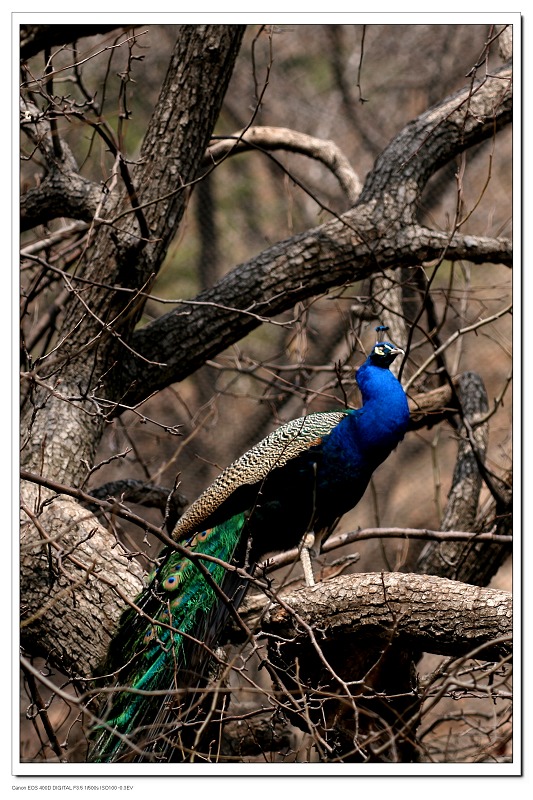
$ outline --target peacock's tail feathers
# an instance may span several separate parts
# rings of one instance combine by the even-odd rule
[[[108,762],[129,756],[130,749],[139,753],[154,738],[153,723],[161,714],[161,710],[175,706],[173,717],[179,716],[179,697],[187,696],[189,688],[198,686],[210,665],[209,650],[229,612],[221,615],[219,594],[214,584],[227,593],[227,585],[234,585],[223,562],[230,563],[236,554],[246,520],[245,514],[241,513],[215,527],[196,534],[186,543],[191,554],[213,556],[217,561],[188,559],[175,551],[165,551],[159,567],[149,576],[149,584],[135,602],[136,608],[129,608],[123,615],[110,657],[109,670],[117,675],[118,682],[102,715],[103,721],[96,729],[90,757],[93,762]],[[211,578],[206,577],[198,563],[202,564]]]
[[[231,464],[194,502],[173,529],[176,542],[191,537],[189,558],[169,549],[137,603],[137,608],[127,611],[111,647],[112,663],[108,670],[118,678],[93,751],[92,761],[117,761],[130,753],[120,737],[132,739],[141,758],[178,758],[200,720],[199,731],[208,736],[209,711],[202,722],[202,703],[207,673],[213,662],[209,655],[233,605],[238,606],[247,585],[235,570],[225,570],[223,562],[254,565],[268,551],[285,550],[298,544],[305,533],[328,534],[337,519],[358,503],[375,469],[403,439],[410,418],[406,394],[388,367],[402,351],[389,342],[378,342],[356,375],[363,402],[362,409],[312,413],[281,426]],[[191,553],[214,558],[200,566]]]

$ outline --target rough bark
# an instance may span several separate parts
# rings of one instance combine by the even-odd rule
[[[148,364],[133,353],[126,356],[124,367],[138,382],[127,396],[127,402],[136,403],[145,398],[142,383],[156,389],[183,379],[207,360],[240,339],[264,321],[292,307],[296,302],[345,283],[358,281],[384,269],[411,266],[446,255],[450,261],[463,258],[475,263],[512,263],[512,244],[505,239],[465,236],[453,231],[448,234],[427,229],[416,223],[416,203],[429,177],[441,166],[466,148],[492,135],[511,120],[512,96],[510,87],[511,70],[508,65],[474,89],[470,85],[410,123],[386,149],[377,161],[355,206],[338,218],[275,245],[249,261],[237,267],[214,286],[198,295],[193,301],[179,303],[176,309],[136,332],[132,339],[133,350],[153,363]]]
[[[22,617],[21,644],[31,655],[40,655],[74,677],[87,677],[94,673],[108,647],[126,598],[134,597],[142,588],[142,569],[136,561],[131,559],[109,532],[98,523],[92,513],[81,507],[70,498],[61,496],[43,511],[36,492],[25,490],[25,500],[35,502],[27,508],[21,530],[22,539],[20,560],[21,574],[20,588]]]
[[[339,577],[283,595],[282,603],[268,612],[263,623],[264,632],[283,639],[284,645],[272,639],[272,648],[288,649],[299,647],[305,639],[307,649],[312,650],[323,641],[334,639],[342,643],[339,648],[344,650],[347,636],[352,636],[360,642],[379,640],[382,645],[397,638],[406,649],[420,650],[443,655],[465,655],[479,648],[480,658],[497,660],[509,653],[512,630],[512,600],[509,592],[472,586],[436,576],[398,573],[361,573]],[[308,642],[308,626],[313,630],[317,645]],[[299,661],[306,663],[300,652]]]
[[[31,472],[78,487],[92,464],[105,422],[105,414],[123,389],[116,369],[133,326],[142,311],[142,304],[131,299],[159,266],[184,211],[187,197],[181,186],[194,178],[214,125],[242,36],[241,26],[185,26],[181,28],[160,99],[147,132],[141,160],[132,177],[135,195],[118,187],[106,206],[106,213],[125,214],[112,230],[101,226],[83,264],[84,285],[71,285],[71,298],[59,336],[61,345],[42,369],[45,378],[28,375],[30,390],[21,416],[22,465]],[[83,672],[104,656],[111,633],[123,609],[125,598],[138,594],[141,569],[137,565],[115,558],[116,538],[83,509],[78,509],[72,502],[23,481],[23,503],[33,517],[28,525],[28,511],[22,518],[22,608],[26,621],[24,640],[29,647],[39,643],[39,650],[57,664],[60,655],[63,668]],[[85,587],[86,602],[76,603],[71,633],[64,639],[66,628],[57,625],[54,613],[43,615],[36,613],[43,600],[60,614],[70,591],[60,576],[65,552],[77,560],[68,565],[69,575]],[[92,628],[96,610],[105,607],[106,624],[100,626],[101,635],[89,637],[91,654],[87,654],[86,632]],[[35,574],[50,576],[46,583],[35,582]],[[142,236],[143,221],[149,228],[149,241]],[[112,286],[123,286],[123,291],[113,291]],[[204,56],[211,68],[206,72]]]
[[[76,484],[80,477],[82,459],[90,463],[100,436],[104,413],[130,384],[130,376],[116,368],[122,361],[132,329],[142,313],[143,302],[135,293],[143,288],[158,269],[184,212],[187,200],[182,185],[194,178],[216,120],[242,36],[241,26],[184,26],[180,29],[175,49],[156,109],[149,124],[138,165],[131,177],[135,196],[118,187],[106,205],[106,212],[112,216],[125,214],[112,230],[105,226],[99,229],[83,263],[83,285],[71,284],[71,298],[59,335],[61,346],[47,362],[43,371],[61,371],[61,391],[39,384],[32,385],[33,393],[23,412],[22,429],[32,431],[23,455],[23,465],[36,472],[44,461],[44,473]],[[69,452],[71,441],[77,450],[73,458],[47,471],[48,454],[43,455],[43,441],[52,441],[52,431],[61,439],[56,449]],[[216,59],[207,75],[203,56]],[[149,231],[150,240],[143,238],[139,229],[145,226]],[[114,286],[122,287],[118,292],[109,289]],[[62,426],[68,427],[68,433],[62,434]]]
[[[457,458],[451,488],[441,526],[443,531],[458,529],[477,531],[492,529],[495,533],[510,532],[510,507],[503,507],[498,501],[501,523],[497,530],[494,523],[487,526],[488,519],[483,519],[481,528],[477,523],[478,505],[488,439],[488,423],[485,419],[488,409],[487,394],[481,378],[474,373],[464,373],[457,384],[457,393],[462,412],[463,421],[458,431],[459,442]],[[420,573],[445,576],[468,583],[486,586],[511,551],[510,544],[483,543],[473,540],[467,543],[457,542],[430,542],[425,546],[418,559],[417,569]],[[507,522],[504,532],[502,525],[504,518]]]
[[[268,640],[269,659],[275,668],[282,696],[297,698],[298,709],[288,715],[295,725],[313,734],[329,748],[323,760],[360,761],[399,761],[403,763],[417,760],[416,731],[420,717],[420,702],[413,654],[421,651],[499,661],[510,654],[512,630],[511,595],[507,592],[479,588],[433,576],[396,573],[372,573],[340,577],[284,595],[264,619],[263,628]]]
[[[51,220],[60,216],[88,222],[92,221],[100,204],[104,198],[101,187],[81,175],[75,159],[68,145],[62,139],[59,147],[60,153],[55,152],[51,131],[48,123],[44,121],[37,107],[26,99],[22,99],[20,108],[21,118],[21,130],[28,135],[34,146],[39,149],[45,159],[47,170],[37,186],[22,193],[20,200],[20,227],[22,231],[28,230],[40,224],[45,224]]]

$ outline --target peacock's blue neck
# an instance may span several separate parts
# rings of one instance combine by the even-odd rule
[[[357,372],[356,379],[362,395],[363,405],[358,415],[357,426],[359,430],[358,441],[367,449],[382,448],[389,451],[395,447],[403,437],[406,431],[409,420],[409,410],[406,395],[399,381],[388,369],[373,365],[367,361]]]
[[[399,381],[388,368],[373,365],[368,358],[367,360],[358,370],[356,374],[356,381],[361,391],[363,403],[373,400],[382,400],[387,402],[391,399],[395,400],[398,404],[398,412],[403,405],[399,398],[402,398],[406,406],[405,394]]]
[[[358,371],[356,377],[362,396],[363,404],[361,408],[352,412],[331,432],[326,448],[330,453],[342,452],[346,463],[364,465],[370,472],[387,457],[403,438],[409,422],[409,410],[406,396],[400,383],[388,369],[373,365],[367,361]]]

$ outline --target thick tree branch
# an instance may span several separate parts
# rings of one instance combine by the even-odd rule
[[[377,637],[383,641],[399,640],[404,648],[446,655],[464,655],[478,648],[478,657],[487,660],[497,660],[509,653],[512,634],[512,601],[510,592],[472,586],[434,576],[398,573],[363,573],[333,578],[325,582],[283,595],[283,604],[269,611],[263,621],[263,631],[274,637],[273,643],[279,637],[293,648],[306,639],[306,632],[298,622],[298,618],[314,630],[319,641],[335,638],[339,642],[347,634],[362,639]]]
[[[512,63],[511,61],[489,75],[485,75],[481,81],[474,81],[425,112],[407,125],[381,154],[365,183],[361,198],[362,203],[400,193],[407,207],[423,189],[429,179],[436,171],[462,152],[492,136],[512,120]],[[390,158],[394,153],[399,159],[395,164]]]
[[[507,592],[479,588],[433,576],[398,573],[368,573],[333,578],[314,587],[297,590],[281,596],[262,622],[262,630],[267,638],[269,658],[277,672],[282,696],[299,698],[301,711],[291,716],[293,723],[312,734],[315,730],[345,761],[376,760],[416,761],[416,731],[420,718],[420,697],[414,665],[415,653],[426,652],[467,659],[500,662],[511,658],[512,636],[511,595]]]
[[[39,185],[22,193],[20,200],[20,223],[22,232],[59,216],[90,222],[103,198],[102,188],[81,175],[75,159],[67,144],[61,139],[61,157],[54,152],[50,126],[33,103],[21,99],[21,128],[44,156],[46,164],[46,172]]]
[[[22,60],[27,60],[47,47],[52,47],[70,43],[82,38],[93,36],[118,29],[123,26],[111,25],[72,25],[58,24],[46,25],[20,25],[20,56]]]
[[[127,598],[134,597],[142,588],[143,571],[140,565],[129,557],[111,534],[100,525],[94,515],[64,495],[55,503],[44,503],[45,493],[27,483],[24,490],[21,555],[21,609],[22,615],[21,644],[33,655],[39,655],[73,675],[90,676],[99,665],[106,652]]]
[[[457,394],[461,410],[462,422],[458,431],[459,439],[457,459],[448,500],[442,522],[442,527],[445,531],[460,528],[481,530],[476,520],[482,476],[490,483],[494,480],[486,472],[484,465],[488,439],[488,424],[485,419],[488,408],[488,399],[482,380],[476,373],[468,372],[461,376],[456,385]],[[474,540],[467,543],[455,542],[430,542],[423,549],[418,559],[417,570],[423,574],[443,575],[482,586],[487,585],[499,567],[512,551],[509,543],[481,543]],[[511,507],[505,507],[505,501],[497,500],[496,506],[500,505],[501,519],[511,514]],[[496,532],[500,532],[494,520],[485,519]]]
[[[126,355],[125,368],[131,384],[127,402],[140,402],[145,396],[144,386],[162,388],[183,378],[266,320],[290,308],[297,302],[337,286],[361,280],[385,269],[416,265],[446,256],[449,260],[465,259],[473,263],[512,263],[512,246],[509,240],[434,231],[417,224],[414,218],[417,199],[433,171],[467,147],[484,139],[509,122],[511,113],[510,70],[506,66],[493,78],[486,79],[473,90],[469,86],[410,123],[382,154],[366,183],[363,193],[355,206],[339,218],[277,244],[235,269],[213,287],[201,293],[195,300],[178,302],[176,309],[136,332],[132,342],[135,351],[163,365],[148,367],[133,355]]]
[[[175,192],[178,176],[185,182],[193,179],[212,132],[239,47],[243,32],[241,26],[184,26],[178,30],[178,37],[160,97],[146,133],[140,160],[132,175],[133,185],[139,193],[144,215],[153,237],[150,243],[140,240],[137,221],[131,213],[125,219],[120,230],[111,231],[103,226],[96,231],[91,249],[81,261],[78,268],[84,279],[83,293],[75,285],[58,334],[62,347],[57,350],[55,367],[62,370],[62,383],[67,397],[77,398],[79,404],[71,406],[71,423],[79,426],[79,434],[71,437],[76,446],[88,448],[84,458],[76,458],[78,474],[83,461],[92,462],[92,455],[99,438],[95,425],[94,404],[87,398],[94,383],[99,383],[105,374],[105,387],[100,384],[100,394],[111,400],[121,393],[121,381],[113,364],[122,358],[124,344],[141,313],[145,297],[128,292],[110,291],[109,285],[143,290],[158,268],[186,206],[186,197],[183,190]],[[32,422],[32,446],[27,448],[27,457],[36,461],[30,468],[39,469],[40,445],[46,438],[48,430],[64,427],[65,405],[61,400],[48,396],[46,409],[41,409]],[[119,185],[107,202],[109,209],[132,211],[128,196]],[[78,479],[72,472],[73,462],[69,462],[58,475],[66,482],[77,483]],[[205,73],[205,57],[214,60],[209,78]],[[174,190],[165,200],[161,199],[167,188]],[[213,92],[213,80],[218,88]]]
[[[141,402],[146,396],[146,385],[155,390],[181,380],[265,321],[293,307],[295,303],[337,286],[362,280],[379,270],[390,267],[413,266],[422,262],[440,258],[445,251],[449,260],[465,259],[475,263],[512,263],[512,246],[508,240],[456,235],[451,238],[414,226],[391,238],[382,238],[373,251],[339,223],[335,222],[274,246],[257,257],[237,268],[212,288],[200,294],[195,300],[179,302],[176,309],[136,332],[132,340],[134,350],[149,361],[158,361],[158,366],[148,366],[134,355],[126,355],[124,361],[131,388],[125,399],[130,404]],[[373,230],[369,217],[360,208],[356,223],[371,236]]]

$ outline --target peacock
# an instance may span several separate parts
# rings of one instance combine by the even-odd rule
[[[162,554],[135,606],[125,611],[111,648],[107,670],[117,680],[99,714],[101,721],[93,734],[89,760],[98,762],[186,760],[199,739],[192,734],[203,721],[200,689],[207,683],[216,660],[216,644],[233,610],[241,603],[250,581],[246,578],[265,554],[300,547],[307,584],[313,584],[311,559],[344,514],[359,502],[373,473],[403,438],[410,418],[405,391],[388,367],[403,350],[382,339],[384,327],[379,325],[377,341],[363,365],[355,372],[362,399],[362,408],[311,413],[282,425],[226,468],[177,521],[172,537],[182,546],[181,551],[168,547]]]

